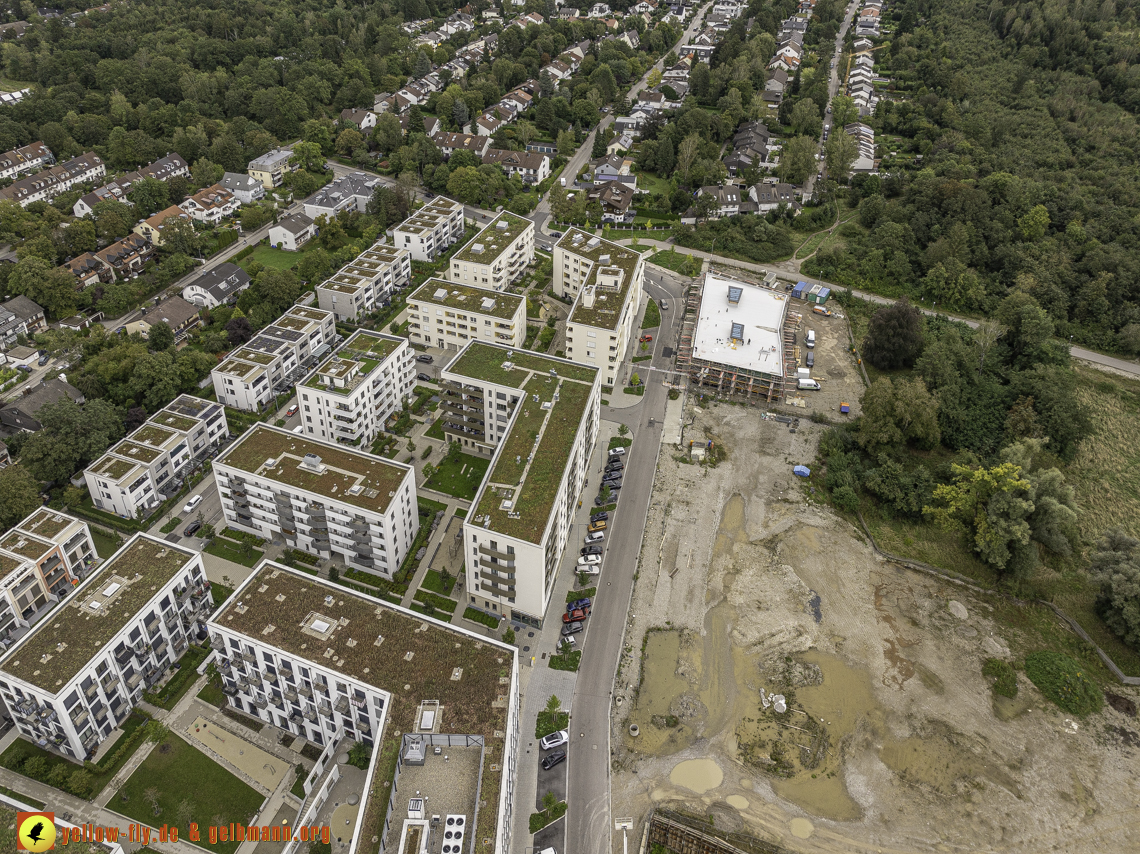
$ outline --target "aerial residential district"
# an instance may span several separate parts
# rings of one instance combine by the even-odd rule
[[[779,854],[786,852],[1123,852],[1140,850],[1140,433],[1140,290],[1134,153],[1137,67],[1133,5],[924,3],[914,0],[616,0],[573,9],[566,0],[344,3],[115,0],[102,6],[6,4],[0,20],[0,398],[0,849],[117,854]]]

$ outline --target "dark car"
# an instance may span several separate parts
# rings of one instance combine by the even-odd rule
[[[608,521],[609,517],[609,513],[604,511],[603,512],[595,513],[590,516],[590,522],[603,521]]]
[[[621,472],[625,466],[623,462],[615,461],[606,465],[605,469],[605,473],[608,474],[612,472]]]
[[[814,351],[809,351],[806,355],[805,363],[808,368],[814,367]]]
[[[47,364],[50,360],[50,356],[47,354],[42,354],[38,361],[38,366],[43,366]]]
[[[592,545],[581,548],[580,553],[581,556],[594,555],[601,555],[603,550],[600,546]]]
[[[576,609],[563,615],[563,623],[568,624],[575,622],[580,622],[586,619],[590,613],[588,608]]]
[[[434,379],[429,375],[425,373],[421,372],[417,374],[417,379],[421,381],[431,382]]]
[[[613,496],[609,501],[603,499],[601,494],[594,499],[594,506],[599,507],[603,506],[609,503],[613,500]]]
[[[573,622],[563,626],[561,633],[564,636],[568,636],[579,633],[583,630],[583,624],[580,622]]]
[[[29,374],[33,373],[33,368],[27,365],[17,365],[16,369],[22,372]]]
[[[434,358],[430,355],[422,354],[416,357],[416,361],[423,363],[432,363]]]
[[[183,532],[183,536],[190,537],[196,534],[202,527],[202,523],[198,521],[194,521],[187,525]]]
[[[589,608],[592,603],[590,598],[586,597],[567,604],[567,612],[571,612],[580,608]]]
[[[565,750],[555,750],[543,758],[541,763],[544,770],[549,770],[567,759],[567,754]]]
[[[603,486],[608,486],[612,489],[620,489],[623,481],[622,477],[616,476],[617,477],[608,478],[603,480]]]

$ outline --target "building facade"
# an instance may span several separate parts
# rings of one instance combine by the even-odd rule
[[[368,448],[383,428],[388,418],[399,410],[410,397],[415,381],[415,360],[407,339],[359,329],[337,352],[318,366],[296,389],[306,435],[322,441]]]
[[[430,262],[452,245],[462,239],[465,233],[465,223],[462,203],[438,196],[394,229],[394,243],[397,248],[406,249],[414,260]]]
[[[182,395],[151,417],[144,425],[116,444],[83,473],[95,508],[127,518],[139,518],[178,490],[187,476],[207,459],[229,434],[223,405],[188,395]]]
[[[519,278],[534,259],[534,222],[508,212],[502,212],[452,257],[449,274],[450,280],[496,291],[500,291]]]
[[[411,255],[409,251],[377,242],[327,280],[316,286],[318,305],[323,309],[334,313],[338,321],[354,321],[375,310],[390,297],[393,291],[407,284],[411,278]]]
[[[39,622],[0,659],[0,692],[20,733],[33,742],[81,762],[92,757],[99,744],[122,725],[143,696],[184,653],[201,631],[213,603],[200,555],[145,534],[137,534],[85,580],[53,614]]]
[[[283,185],[285,175],[297,168],[289,162],[293,155],[290,149],[275,149],[249,162],[247,172],[250,176],[261,182],[266,190],[271,190]]]
[[[508,293],[499,293],[478,287],[432,278],[408,297],[409,340],[426,346],[454,350],[462,349],[469,341],[478,340],[519,349],[524,345],[527,332],[526,303],[523,297]]]
[[[554,269],[553,286],[556,295],[573,297],[575,301],[566,325],[566,357],[578,363],[600,368],[604,385],[616,385],[638,319],[644,281],[644,261],[640,253],[574,228],[567,231],[554,247]]]
[[[492,456],[488,471],[465,519],[463,530],[468,604],[487,613],[541,626],[564,550],[573,535],[573,514],[588,472],[589,457],[599,431],[601,371],[565,360],[476,342],[468,345],[441,373],[445,385],[441,403],[444,434],[473,452]]]
[[[336,554],[349,566],[390,577],[396,572],[414,540],[418,519],[414,468],[373,455],[316,441],[280,428],[259,424],[252,428],[214,461],[214,470],[226,523],[264,538],[282,537],[288,545],[329,560]]]

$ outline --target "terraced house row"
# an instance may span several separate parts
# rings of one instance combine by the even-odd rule
[[[411,278],[411,254],[408,250],[378,242],[315,288],[320,309],[334,313],[337,321],[357,321],[361,316],[374,311],[390,298],[393,291],[407,284]]]

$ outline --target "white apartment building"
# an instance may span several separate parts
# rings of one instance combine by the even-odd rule
[[[466,230],[462,203],[438,196],[394,229],[394,243],[396,247],[408,250],[414,260],[430,262],[449,247],[463,238]]]
[[[426,840],[432,814],[448,817],[448,827],[464,826],[466,839],[492,840],[485,854],[509,854],[520,726],[518,649],[472,632],[412,613],[385,601],[264,560],[209,621],[208,629],[229,706],[325,748],[304,783],[305,804],[295,826],[327,825],[333,809],[354,827],[343,840],[348,850],[363,851],[370,836],[382,835],[382,850],[397,852],[410,824],[421,828],[421,840]],[[374,774],[383,773],[381,751],[375,748],[364,781],[347,790],[335,758],[357,740],[376,746],[397,732],[402,763],[396,771],[400,796],[389,803],[369,805]],[[286,854],[306,851],[307,843],[286,845]],[[372,827],[362,819],[371,812],[377,816]],[[416,795],[409,815],[406,793]],[[495,808],[480,810],[480,801]]]
[[[449,277],[452,281],[500,291],[519,278],[534,259],[534,222],[508,212],[502,212],[452,257]]]
[[[327,442],[368,448],[390,416],[399,410],[409,398],[415,382],[415,360],[407,339],[359,329],[346,341],[342,348],[318,366],[308,378],[296,387],[305,433],[312,438]]]
[[[479,340],[515,348],[523,347],[527,331],[525,298],[509,293],[493,291],[456,282],[431,278],[408,297],[407,307],[409,322],[408,332],[410,340],[431,347],[459,350],[470,341]]]
[[[204,631],[204,622],[213,603],[200,555],[146,534],[136,534],[78,587],[54,613],[39,622],[0,659],[0,692],[21,734],[32,741],[81,762],[91,757],[100,743],[125,721],[142,697],[187,650],[190,642]]]
[[[600,369],[604,386],[615,386],[638,320],[644,280],[644,260],[640,253],[572,227],[555,245],[553,287],[555,295],[576,297],[566,325],[566,358]]]
[[[181,394],[169,405],[155,414],[141,427],[115,445],[102,457],[85,470],[85,478],[93,503],[97,508],[128,518],[138,518],[176,492],[188,474],[204,461],[229,434],[223,404]]]
[[[0,538],[0,649],[6,649],[53,606],[71,593],[73,586],[86,577],[98,559],[88,524],[64,513],[43,507],[36,510]]]
[[[571,540],[573,514],[588,472],[589,456],[599,429],[601,371],[565,360],[473,341],[443,369],[442,419],[444,435],[476,453],[493,455],[488,471],[463,525],[467,593],[471,607],[540,627],[564,549]]]
[[[264,538],[284,537],[286,544],[327,560],[338,554],[346,565],[390,577],[398,569],[416,534],[418,517],[414,468],[345,447],[315,441],[281,428],[257,424],[216,459],[213,466],[226,523]]]
[[[217,399],[226,405],[245,411],[258,412],[274,402],[275,396],[287,392],[306,370],[334,346],[337,336],[333,312],[304,306],[293,306],[284,315],[246,344],[234,351],[211,372]]]
[[[411,253],[407,250],[377,242],[327,280],[316,286],[318,305],[324,310],[334,313],[337,321],[354,321],[378,308],[396,290],[411,281]]]

